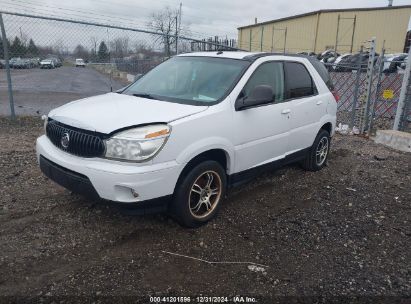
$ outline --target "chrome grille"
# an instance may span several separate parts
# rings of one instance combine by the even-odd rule
[[[104,155],[105,147],[102,135],[95,132],[80,129],[69,126],[50,119],[48,122],[46,129],[46,135],[56,147],[71,154],[83,157],[100,157]]]

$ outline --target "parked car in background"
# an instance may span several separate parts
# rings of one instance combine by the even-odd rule
[[[83,59],[79,58],[77,59],[76,59],[75,63],[76,67],[81,67],[85,68],[86,66],[86,65]]]
[[[329,49],[318,55],[317,54],[317,59],[324,63],[330,63],[337,58],[340,54],[331,49]]]
[[[406,68],[406,66],[408,61],[408,57],[409,59],[408,54],[404,59],[402,63],[401,63],[399,68],[402,70],[405,70]]]
[[[300,52],[296,54],[302,55],[316,57],[317,55],[316,53],[309,51],[303,51],[305,52]]]
[[[353,55],[354,54],[346,54],[338,56],[334,63],[334,71],[339,72],[341,72],[350,71],[352,67],[351,57],[352,59]]]
[[[37,58],[31,58],[30,60],[33,68],[34,67],[38,67],[40,63],[40,58],[36,57]]]
[[[389,73],[393,73],[397,72],[397,68],[400,68],[402,63],[404,62],[405,58],[407,58],[407,54],[405,53],[400,53],[398,54],[389,54],[385,56],[384,61],[383,72],[387,74]]]
[[[54,58],[56,68],[57,67],[61,67],[62,65],[62,61],[58,58]]]
[[[6,68],[5,67],[6,63],[5,60],[1,60],[0,58],[0,69]]]
[[[227,188],[242,184],[261,172],[274,169],[289,163],[298,162],[308,171],[318,171],[326,165],[330,144],[336,125],[337,98],[333,92],[333,85],[327,70],[316,58],[294,55],[276,55],[268,53],[230,52],[221,51],[178,55],[162,63],[123,90],[80,100],[52,110],[45,121],[45,134],[37,139],[36,149],[38,162],[43,173],[51,179],[74,192],[158,211],[168,210],[173,217],[184,226],[195,227],[205,223],[214,217],[220,207]]]
[[[55,68],[55,63],[53,62],[55,62],[52,58],[50,59],[45,59],[41,61],[40,62],[40,68],[43,69],[51,69]]]
[[[22,58],[19,57],[14,57],[9,60],[9,64],[10,68],[13,68],[14,67],[14,63],[18,60]]]
[[[23,58],[18,58],[13,64],[13,68],[16,69],[26,69],[31,68],[31,64],[29,59]]]

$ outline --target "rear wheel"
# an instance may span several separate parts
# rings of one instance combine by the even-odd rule
[[[320,170],[325,166],[326,166],[329,153],[330,145],[330,135],[328,131],[321,129],[317,135],[312,146],[307,154],[306,159],[302,162],[302,166],[305,170],[312,171],[316,171]]]
[[[181,225],[192,228],[201,226],[210,220],[216,215],[225,192],[226,184],[226,175],[224,170],[218,162],[214,161],[205,161],[197,165],[181,178],[176,188],[170,211],[173,216]]]

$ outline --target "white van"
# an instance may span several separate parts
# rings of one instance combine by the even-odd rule
[[[76,66],[77,67],[81,67],[85,68],[86,65],[85,64],[84,60],[80,58],[78,58],[78,60],[77,58],[75,62]]]
[[[42,172],[51,179],[72,191],[98,198],[140,206],[145,210],[168,210],[181,224],[191,227],[199,226],[214,217],[228,188],[245,182],[264,170],[271,169],[293,162],[301,162],[303,168],[313,171],[321,169],[326,163],[336,122],[336,98],[332,92],[333,88],[327,70],[316,58],[296,55],[279,55],[267,53],[221,52],[193,53],[176,56],[164,62],[123,90],[72,102],[51,111],[45,122],[45,134],[37,139],[37,156]]]

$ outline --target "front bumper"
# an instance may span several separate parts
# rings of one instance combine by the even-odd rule
[[[183,166],[174,161],[160,164],[152,164],[148,163],[144,165],[140,164],[122,162],[98,158],[82,158],[67,153],[55,147],[45,135],[37,138],[36,147],[38,161],[43,172],[47,176],[64,187],[74,192],[117,202],[130,203],[145,201],[172,195]],[[138,198],[133,195],[132,190],[138,194]]]
[[[88,178],[83,175],[67,169],[60,166],[52,162],[44,157],[45,156],[40,155],[39,163],[41,171],[49,178],[65,188],[88,197],[92,199],[98,199],[99,197],[95,189]]]

